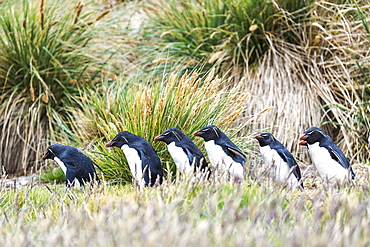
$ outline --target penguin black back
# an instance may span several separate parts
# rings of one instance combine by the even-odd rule
[[[116,135],[113,139],[106,144],[107,147],[116,147],[121,148],[124,152],[129,163],[131,172],[136,179],[140,182],[141,178],[135,175],[135,170],[142,169],[136,172],[144,172],[143,176],[144,176],[145,185],[154,186],[157,182],[162,183],[163,179],[163,172],[161,163],[159,158],[157,154],[151,145],[143,138],[130,132],[126,131],[122,131]],[[131,158],[134,154],[135,157],[131,159]],[[141,164],[137,164],[138,161]]]
[[[193,171],[196,172],[197,167],[204,172],[208,165],[205,159],[203,154],[198,147],[194,144],[192,140],[177,128],[170,128],[154,138],[155,141],[163,141],[168,145],[168,149],[175,162],[178,161],[178,163],[186,163],[191,166],[195,164]],[[188,162],[183,161],[179,161],[178,157],[173,157],[177,155],[176,154],[176,149],[181,149],[184,154],[179,156],[187,157]],[[176,164],[179,166],[181,164]]]
[[[47,148],[47,152],[43,155],[42,159],[52,159],[58,163],[66,174],[66,186],[73,186],[77,180],[80,185],[84,185],[86,182],[99,181],[96,171],[94,167],[96,164],[86,155],[80,151],[76,148],[71,146],[59,144],[53,144]]]
[[[349,162],[343,153],[339,148],[327,134],[321,129],[317,127],[313,126],[306,130],[302,136],[298,139],[300,140],[299,145],[307,146],[310,155],[312,160],[319,172],[323,176],[327,176],[330,178],[335,178],[333,177],[342,178],[347,177],[348,172],[353,180],[355,175]],[[346,170],[342,170],[340,167],[344,168]]]
[[[303,190],[303,183],[299,166],[291,153],[286,149],[284,145],[279,142],[271,133],[267,132],[263,132],[254,136],[258,141],[261,148],[260,149],[262,155],[266,163],[275,164],[277,168],[276,178],[282,182],[287,182],[292,186],[300,186]],[[294,173],[295,180],[292,178],[291,173]]]
[[[230,156],[234,161],[243,165],[244,166],[246,158],[245,154],[227,137],[227,135],[222,132],[217,126],[213,125],[209,125],[195,132],[194,133],[193,135],[202,137],[205,141],[205,142],[214,141],[214,144],[220,146],[228,156]]]

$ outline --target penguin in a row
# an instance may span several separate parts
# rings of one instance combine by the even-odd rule
[[[317,127],[309,127],[299,139],[300,140],[299,145],[307,146],[308,151],[312,161],[320,176],[324,179],[336,182],[342,182],[346,180],[351,180],[355,179],[355,175],[350,164],[340,149],[324,131]],[[298,187],[303,188],[303,183],[299,167],[293,156],[279,141],[275,139],[271,133],[267,132],[263,132],[255,136],[260,145],[260,151],[264,162],[275,169],[275,178],[276,180],[287,184],[293,187]]]
[[[106,147],[117,147],[121,149],[125,155],[131,172],[132,176],[140,187],[149,186],[153,186],[157,184],[161,184],[163,180],[163,172],[161,163],[159,158],[157,154],[151,145],[143,138],[137,135],[131,133],[127,131],[122,131],[115,136],[112,140],[105,144]]]
[[[100,181],[97,175],[95,168],[96,164],[87,156],[76,148],[75,147],[59,144],[53,144],[48,147],[46,153],[42,156],[42,160],[51,159],[55,161],[61,168],[66,175],[66,186],[69,187],[78,186],[82,186],[88,182],[95,182],[99,183]]]
[[[262,157],[264,161],[269,167],[269,169],[273,169],[274,179],[281,183],[286,183],[290,186],[294,188],[299,186],[303,190],[303,183],[299,166],[293,156],[271,133],[267,132],[263,132],[254,136],[258,141],[260,146],[260,150]]]
[[[160,160],[152,146],[144,138],[123,130],[105,145],[109,147],[117,147],[123,150],[126,157],[133,177],[140,187],[151,186],[163,183],[163,172]],[[323,131],[316,127],[310,127],[300,138],[301,142],[298,144],[307,146],[313,162],[322,177],[344,179],[349,175],[353,180],[355,176],[349,163],[341,151]],[[209,125],[193,133],[194,136],[202,137],[205,142],[205,147],[213,170],[217,170],[230,175],[232,179],[239,181],[243,178],[245,167],[246,156],[220,129],[213,125]],[[261,153],[265,163],[276,167],[275,175],[277,180],[293,187],[303,187],[300,169],[292,154],[270,133],[264,132],[255,136],[261,147]],[[52,159],[60,165],[65,173],[67,186],[71,186],[99,180],[94,167],[95,163],[84,154],[73,147],[57,144],[49,146],[43,160]],[[186,135],[176,128],[171,128],[154,138],[155,141],[162,141],[166,143],[170,154],[174,161],[178,170],[183,173],[209,172],[208,165],[201,151]]]
[[[151,145],[143,138],[127,131],[122,131],[115,136],[112,140],[105,144],[108,147],[117,147],[123,150],[126,157],[132,176],[140,187],[151,186],[162,183],[163,179],[163,172],[161,163],[157,154]],[[209,125],[195,132],[194,135],[202,137],[205,141],[206,150],[213,168],[229,174],[234,178],[238,180],[242,179],[245,162],[245,155],[220,129],[213,125]],[[95,163],[84,154],[74,147],[59,144],[55,144],[48,147],[47,153],[43,156],[43,160],[48,159],[52,159],[58,163],[66,175],[66,183],[68,187],[75,185],[83,185],[87,182],[91,182],[95,180],[99,181],[94,167]],[[179,130],[175,128],[171,128],[154,138],[155,141],[162,141],[166,143],[170,154],[174,161],[178,170],[183,173],[209,172],[208,165],[202,153],[196,145],[184,134]]]
[[[317,127],[309,127],[299,139],[300,140],[299,145],[306,146],[309,154],[314,165],[321,177],[330,181],[343,181],[347,180],[350,181],[355,179],[355,175],[349,162],[343,153],[339,148],[327,134],[321,129]]]

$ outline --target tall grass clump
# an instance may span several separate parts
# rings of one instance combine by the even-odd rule
[[[271,36],[269,48],[260,59],[257,68],[246,70],[243,82],[246,86],[246,91],[251,93],[250,112],[270,107],[272,109],[260,119],[260,128],[267,128],[293,152],[297,153],[302,151],[297,144],[297,136],[310,126],[321,126],[336,142],[353,162],[365,159],[368,154],[369,145],[368,122],[368,81],[368,58],[369,44],[367,28],[369,6],[364,1],[360,7],[350,1],[331,2],[325,1],[318,1],[306,11],[300,11],[300,21],[290,21],[288,26],[282,26],[281,36]],[[280,37],[292,32],[296,34],[295,43]],[[288,19],[294,20],[295,15],[284,12]],[[364,12],[362,16],[358,11]],[[304,158],[305,152],[300,156]]]
[[[165,56],[175,60],[181,57],[187,57],[186,63],[194,65],[201,61],[207,62],[211,65],[219,65],[225,70],[234,67],[245,66],[245,64],[255,64],[269,48],[272,37],[276,36],[294,43],[296,33],[292,30],[284,34],[282,29],[291,23],[300,21],[299,16],[310,6],[313,1],[304,1],[290,0],[282,1],[260,0],[215,0],[197,1],[155,0],[150,2],[147,9],[150,30],[155,30],[157,45],[152,47],[152,52],[164,51]],[[149,36],[154,34],[150,31]]]
[[[108,22],[101,21],[109,11],[93,7],[91,1],[86,5],[73,0],[61,1],[25,1],[16,0],[0,3],[0,126],[1,130],[0,145],[0,165],[2,170],[9,174],[19,174],[31,169],[39,169],[39,156],[45,149],[47,142],[58,128],[61,120],[65,114],[63,109],[70,101],[71,96],[76,95],[79,88],[90,87],[93,83],[93,79],[102,64],[97,53],[89,48],[95,39],[103,33],[108,27]]]
[[[71,109],[72,139],[79,145],[86,146],[91,143],[94,147],[94,154],[96,161],[104,169],[106,178],[115,179],[122,179],[131,181],[130,174],[121,150],[112,148],[108,149],[104,146],[105,142],[109,141],[120,131],[129,131],[144,138],[154,145],[166,167],[165,162],[171,161],[166,153],[161,151],[167,149],[163,143],[153,142],[154,137],[169,128],[176,127],[192,138],[192,132],[209,124],[215,124],[225,131],[233,126],[235,121],[245,108],[245,100],[248,95],[234,88],[229,91],[222,89],[223,80],[217,77],[212,69],[206,77],[199,76],[196,72],[179,75],[175,73],[158,77],[140,78],[136,76],[130,79],[119,78],[115,81],[104,80],[96,90],[86,90],[76,101],[81,107],[77,109]]]
[[[339,109],[342,113],[334,123],[347,131],[346,140],[350,139],[350,143],[349,147],[352,149],[351,154],[356,157],[359,157],[362,162],[370,158],[370,64],[368,60],[368,54],[370,50],[370,29],[369,22],[370,6],[358,6],[357,4],[346,10],[346,15],[351,16],[356,16],[355,21],[345,25],[352,25],[354,30],[356,27],[359,31],[351,33],[352,40],[357,39],[356,45],[352,43],[347,45],[352,45],[350,51],[342,46],[347,54],[347,59],[342,59],[339,63],[340,67],[346,69],[346,72],[342,70],[339,76],[346,79],[339,80],[336,76],[337,88],[340,92],[337,103],[332,102],[329,106],[329,113],[335,112]],[[350,39],[345,42],[349,43]]]
[[[310,66],[302,70],[310,88],[322,102],[323,115],[321,123],[331,127],[330,132],[334,139],[349,156],[352,161],[363,161],[369,159],[369,102],[369,65],[368,55],[370,47],[368,21],[370,1],[357,2],[353,1],[344,1],[344,4],[323,2],[318,3],[313,14],[317,16],[315,22],[310,23],[316,35],[315,39],[311,41],[309,52]]]

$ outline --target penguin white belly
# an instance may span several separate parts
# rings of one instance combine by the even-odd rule
[[[61,161],[58,157],[54,157],[54,161],[60,166],[64,173],[65,175],[66,173],[66,167],[64,163],[64,162]]]
[[[215,144],[213,139],[205,142],[205,148],[207,152],[208,156],[213,167],[217,167],[223,171],[227,171],[231,173],[234,177],[241,179],[243,178],[244,169],[242,165],[241,164],[236,162],[229,156],[224,152],[221,146]]]
[[[308,147],[308,151],[314,165],[318,171],[320,175],[324,178],[333,179],[344,180],[349,174],[349,170],[342,167],[339,163],[332,159],[329,152],[326,148],[322,147],[319,146],[319,143],[315,143],[311,145],[309,143]]]
[[[127,145],[123,145],[121,148],[123,151],[126,157],[127,161],[129,165],[132,176],[136,179],[139,184],[140,187],[144,187],[145,185],[145,181],[143,177],[142,162],[138,153],[136,149],[132,148],[131,148]]]
[[[64,163],[64,162],[61,161],[58,157],[54,157],[54,161],[60,166],[64,173],[65,174],[67,173],[67,169]],[[79,181],[77,181],[79,180],[75,178],[74,181],[74,185],[77,186],[81,186]],[[73,184],[73,181],[72,182]]]
[[[299,186],[299,183],[297,179],[294,174],[293,175],[291,169],[289,166],[280,156],[277,152],[276,150],[270,148],[270,146],[263,146],[265,147],[260,147],[261,154],[263,159],[267,165],[274,166],[274,173],[273,171],[276,180],[282,183],[286,183],[290,186]]]
[[[182,173],[191,173],[193,170],[191,166],[190,165],[189,160],[187,155],[181,147],[177,147],[174,142],[171,142],[171,143],[167,145],[168,150],[175,163],[178,170]]]

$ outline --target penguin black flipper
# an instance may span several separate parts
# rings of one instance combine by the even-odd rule
[[[339,149],[336,145],[334,146],[330,146],[329,145],[328,150],[330,154],[331,158],[338,162],[340,165],[346,169],[350,169],[350,171],[352,179],[356,178],[355,177],[355,175],[347,159]]]
[[[141,150],[137,150],[141,160],[142,160],[142,167],[143,171],[145,171],[143,175],[146,185],[153,186],[157,181],[161,184],[163,180],[163,172],[161,164],[159,159],[158,156],[154,155],[150,155],[146,150],[140,149]]]
[[[337,152],[339,151],[335,149],[337,149],[336,146],[330,146],[329,145],[328,150],[330,154],[331,158],[338,162],[340,165],[346,169],[348,169],[350,165],[349,164],[348,160],[344,157],[341,156],[343,156],[341,152]]]
[[[68,187],[73,186],[76,182],[77,178],[76,178],[79,172],[76,166],[65,163],[66,169],[66,186]],[[78,182],[80,182],[80,185],[82,181],[81,181],[78,180]]]
[[[184,153],[186,153],[187,157],[188,157],[190,166],[194,165],[192,164],[196,162],[195,157],[190,150],[186,147],[182,147],[183,151],[184,149]]]
[[[278,149],[276,150],[280,157],[287,163],[295,177],[297,178],[297,180],[301,182],[301,186],[303,187],[303,184],[301,180],[301,173],[298,165],[294,158],[288,150],[287,149],[285,153],[284,151],[286,150]]]
[[[245,163],[246,155],[237,147],[235,145],[225,144],[227,152],[226,153],[230,156],[237,162],[243,164]]]
[[[226,145],[228,150],[235,154],[236,155],[237,155],[243,158],[246,158],[245,154],[238,148],[227,145]]]

